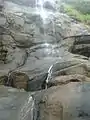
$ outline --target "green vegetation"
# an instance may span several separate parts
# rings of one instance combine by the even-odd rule
[[[78,20],[78,21],[85,22],[85,23],[90,25],[90,0],[65,0],[63,1],[67,4],[64,5],[65,12],[69,13],[67,14],[69,15]]]
[[[71,5],[76,9],[82,13],[85,14],[90,14],[90,0],[63,0],[64,2],[69,4],[70,5]]]
[[[89,21],[90,23],[90,14],[84,14],[76,10],[76,9],[69,5],[65,5],[65,10],[68,14],[69,15],[76,19],[77,20],[81,22],[85,22],[86,24],[90,24]]]

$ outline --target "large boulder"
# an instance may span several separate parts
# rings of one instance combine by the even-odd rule
[[[25,73],[19,72],[12,72],[10,76],[9,77],[9,81],[8,82],[9,86],[11,86],[19,89],[23,89],[27,90],[27,86],[28,84],[29,78]]]
[[[77,83],[71,83],[64,85],[56,87],[52,87],[47,90],[46,90],[42,93],[42,97],[38,105],[39,105],[39,112],[40,110],[38,120],[84,120],[82,119],[87,120],[85,119],[89,120],[90,118],[90,96],[89,98],[90,94],[90,83],[86,82],[81,82]]]
[[[69,74],[67,75],[72,74],[78,74],[87,75],[87,73],[88,73],[86,64],[81,63],[81,64],[76,65],[62,70],[60,72],[62,75],[64,71],[64,75],[67,74],[65,75]]]
[[[90,35],[80,35],[82,36],[77,36],[71,48],[70,52],[75,53],[73,54],[78,54],[83,55],[87,57],[89,57],[90,55]]]
[[[71,75],[76,74],[87,75],[88,74],[87,65],[84,63],[88,61],[83,61],[79,59],[70,59],[72,60],[68,60],[64,62],[60,62],[62,63],[58,62],[56,63],[51,66],[48,71],[48,76],[46,82],[47,82],[57,76],[62,75]]]
[[[34,102],[32,96],[31,97],[30,93],[26,92],[23,90],[19,90],[14,88],[2,86],[0,86],[0,120],[13,120],[11,119],[16,120],[23,120],[24,117],[24,120],[33,120],[33,114]]]
[[[18,47],[27,48],[33,45],[33,39],[31,35],[23,33],[18,33],[20,32],[16,33],[12,33],[12,35],[16,43],[16,44]]]
[[[43,73],[43,74],[38,75],[29,80],[28,85],[28,91],[35,91],[43,89],[45,89],[45,81],[47,78],[47,73]]]

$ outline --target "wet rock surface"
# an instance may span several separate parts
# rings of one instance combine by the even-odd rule
[[[72,47],[71,52],[75,54],[78,54],[83,55],[87,57],[89,57],[90,55],[90,48],[89,44],[90,40],[90,35],[86,35],[88,36],[78,36],[75,41]]]
[[[88,31],[82,23],[75,22],[75,21],[65,14],[61,13],[57,10],[56,3],[52,3],[51,1],[46,1],[42,4],[43,3],[39,1],[29,0],[25,1],[25,0],[16,1],[12,0],[4,1],[4,9],[0,13],[0,46],[1,50],[0,55],[6,59],[0,59],[0,85],[8,85],[14,87],[18,89],[10,88],[8,87],[0,88],[1,95],[6,96],[3,104],[1,110],[0,114],[1,119],[11,120],[13,114],[15,120],[59,120],[61,117],[61,120],[80,120],[85,119],[90,120],[89,109],[89,97],[88,99],[89,93],[90,71],[89,48],[89,41],[90,37]],[[17,109],[13,110],[11,108],[7,110],[7,106],[12,105],[10,104],[15,104]],[[23,94],[19,89],[22,89],[30,91],[28,92],[23,91]],[[5,119],[3,114],[7,114]],[[2,96],[0,96],[1,100],[2,105]],[[10,98],[9,104],[7,102]],[[10,115],[9,110],[12,114]],[[20,114],[17,116],[18,112]],[[4,52],[7,51],[7,54]],[[6,106],[4,109],[4,105]]]

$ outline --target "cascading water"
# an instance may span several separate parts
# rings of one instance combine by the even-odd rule
[[[47,33],[45,32],[47,32],[45,28],[45,27],[47,23],[47,21],[48,17],[50,21],[52,25],[51,24],[52,28],[52,33],[51,33],[54,37],[55,33],[55,26],[54,19],[52,17],[50,19],[50,15],[51,16],[55,13],[51,12],[53,11],[49,11],[44,8],[44,3],[47,1],[51,3],[52,4],[54,4],[55,0],[49,0],[51,1],[47,0],[36,0],[36,13],[38,13],[41,17],[43,22],[42,27],[43,25],[44,38],[45,44],[43,44],[47,47],[46,48],[48,52],[48,46],[50,45],[47,41]]]
[[[43,22],[42,27],[43,26],[43,34],[44,34],[44,39],[46,38],[45,23],[47,17],[48,17],[48,15],[45,9],[44,9],[43,5],[44,5],[44,3],[46,0],[36,0],[36,14],[38,10],[38,14],[41,16]],[[49,44],[47,42],[45,42],[45,46],[48,47]],[[46,41],[44,40],[44,41]]]
[[[47,11],[43,6],[44,6],[44,2],[49,1],[49,0],[36,0],[36,12],[37,12],[37,9],[39,12],[40,15],[43,21],[43,25],[42,25],[44,30],[44,39],[46,39],[47,36],[47,34],[46,35],[45,24],[46,24],[47,20],[49,18],[51,23],[51,27],[52,27],[52,33],[51,34],[54,36],[55,36],[56,33],[56,30],[55,30],[55,22],[53,17],[53,14],[54,14],[52,11]],[[49,48],[50,45],[49,43],[47,43],[47,40],[43,40],[46,41],[44,44],[45,47],[46,47],[46,51],[48,55],[49,52],[51,52],[51,51],[49,51],[48,47]],[[50,2],[53,4],[55,2],[55,0],[50,0]],[[48,77],[46,81],[48,83]],[[52,50],[53,50],[53,46],[51,45],[52,46]],[[50,15],[51,15],[51,18],[50,18]],[[46,89],[47,89],[47,86],[46,86]],[[57,37],[55,39],[57,39]],[[49,73],[49,70],[48,73]],[[38,7],[38,6],[40,6]],[[39,10],[38,9],[39,9]]]

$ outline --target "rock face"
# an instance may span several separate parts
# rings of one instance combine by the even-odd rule
[[[28,7],[30,6],[31,7],[35,7],[36,5],[36,0],[25,0],[27,1],[23,0],[18,0],[20,1],[16,0],[15,1],[13,0],[9,0],[9,1],[14,3],[14,4],[18,5],[22,6],[20,5]]]
[[[3,13],[1,11],[0,16],[0,26],[5,25],[6,21],[6,19]]]
[[[45,89],[45,80],[47,79],[47,75],[49,74],[46,73],[44,73],[39,75],[35,77],[33,77],[33,78],[29,80],[28,85],[28,91],[35,91],[43,89]]]
[[[13,87],[13,89],[5,87],[3,88],[0,87],[0,120],[16,120],[76,120],[90,120],[90,97],[89,99],[90,94],[89,89],[90,91],[90,82],[89,84],[90,76],[90,62],[88,58],[89,56],[89,34],[86,39],[86,36],[73,37],[78,34],[87,34],[88,32],[83,25],[77,23],[73,21],[70,17],[65,14],[58,12],[56,7],[52,1],[46,1],[42,0],[43,4],[38,5],[40,1],[38,0],[9,0],[5,2],[5,6],[2,12],[0,12],[0,36],[2,33],[0,44],[0,51],[2,51],[2,46],[6,47],[4,51],[1,55],[6,57],[6,64],[4,64],[0,61],[0,85],[5,84],[3,85],[8,85]],[[25,91],[21,92],[20,90],[14,89],[15,88],[22,89],[26,90],[31,91],[43,90],[41,91],[32,93],[35,100],[35,103],[29,92],[27,94]],[[47,83],[49,89],[45,89]],[[7,56],[4,54],[7,50]],[[88,48],[88,53],[87,51],[86,47]],[[4,58],[0,56],[0,59]],[[82,48],[85,47],[84,51]],[[68,37],[71,35],[72,37]]]
[[[83,55],[87,57],[89,57],[90,55],[90,35],[85,35],[87,36],[83,35],[85,36],[79,36],[76,38],[74,43],[71,49],[71,52],[75,54],[78,54]]]
[[[13,87],[15,88],[22,89],[20,88],[27,90],[27,86],[29,79],[29,77],[24,73],[18,72],[15,72],[11,73],[11,74],[9,78],[9,83],[8,84]]]
[[[54,78],[50,81],[49,81],[47,85],[48,87],[55,86],[63,85],[73,82],[86,82],[84,81],[90,82],[90,78],[87,77],[83,75],[77,74],[73,74],[75,75],[70,75],[58,76]]]
[[[51,10],[55,10],[55,7],[52,2],[48,1],[44,2],[44,3],[43,7]]]
[[[6,49],[8,52],[6,61],[6,65],[0,64],[0,75],[4,75],[8,74],[9,71],[12,71],[19,70],[26,73],[29,77],[30,81],[28,82],[30,90],[40,90],[42,87],[47,77],[47,75],[49,67],[57,62],[61,62],[61,63],[63,67],[64,66],[64,62],[63,64],[62,62],[70,58],[71,58],[71,50],[69,53],[69,48],[74,44],[74,40],[73,37],[71,41],[70,41],[66,39],[62,41],[63,37],[75,34],[81,32],[80,29],[77,24],[71,22],[71,20],[67,15],[53,11],[51,11],[55,9],[55,4],[50,1],[45,1],[43,6],[45,11],[43,15],[41,7],[36,6],[37,8],[36,10],[35,7],[31,7],[30,8],[29,3],[35,5],[36,5],[36,1],[26,1],[22,0],[18,1],[9,0],[7,3],[5,0],[5,8],[1,15],[0,20],[1,20],[0,24],[0,32],[3,31],[3,35],[2,39]],[[61,70],[60,75],[65,74],[69,75],[70,74],[86,74],[86,69],[85,65],[80,65],[74,64],[77,66],[71,65],[69,67],[69,63],[67,63],[67,67],[63,68],[59,68]],[[53,69],[58,69],[57,65],[56,68]],[[34,85],[34,87],[31,86]],[[77,29],[72,29],[75,28]],[[38,80],[38,85],[37,83]]]
[[[84,82],[82,83],[70,83],[66,85],[64,85],[60,87],[55,87],[51,88],[44,92],[42,96],[43,96],[39,104],[40,112],[40,119],[38,120],[61,120],[59,119],[64,120],[76,120],[76,119],[80,120],[85,119],[89,120],[90,118],[89,114],[90,108],[89,100],[90,98],[88,97],[90,93],[89,91],[90,85],[90,83]]]
[[[68,62],[68,60],[64,62],[60,62],[62,63],[58,62],[56,64],[52,65],[48,71],[48,76],[46,82],[50,81],[50,80],[54,79],[54,77],[62,75],[75,75],[73,74],[87,75],[88,74],[87,65],[86,66],[85,61],[81,61],[78,59],[72,59],[71,61],[69,60]]]
[[[42,86],[42,85],[46,77],[47,72],[49,68],[55,61],[60,60],[59,56],[61,55],[59,53],[60,49],[59,45],[55,42],[61,40],[59,32],[60,31],[59,24],[56,27],[54,20],[55,20],[55,16],[50,13],[47,14],[47,16],[52,16],[49,18],[45,18],[45,22],[42,17],[41,14],[36,12],[36,9],[28,7],[29,12],[25,9],[23,8],[26,6],[22,6],[19,4],[17,5],[13,3],[15,2],[15,3],[19,2],[17,0],[13,2],[5,2],[5,6],[6,4],[3,14],[2,25],[1,30],[1,32],[3,28],[3,42],[5,45],[8,52],[7,56],[6,65],[0,64],[0,74],[5,75],[6,73],[7,75],[9,71],[14,71],[17,69],[26,73],[30,78],[30,80],[33,79],[33,81],[29,81],[29,84],[31,87],[28,88],[35,89],[33,88],[32,88],[32,84],[43,79],[37,86],[37,90],[38,90],[43,87]],[[58,31],[58,32],[56,35],[55,29]],[[43,78],[41,74],[45,75],[44,76]],[[18,9],[13,9],[16,7]],[[54,27],[52,26],[55,26],[55,28]],[[56,38],[57,36],[57,40]],[[3,69],[4,67],[4,71]]]

